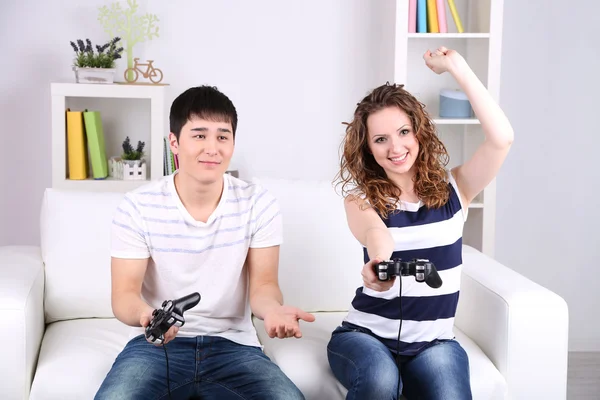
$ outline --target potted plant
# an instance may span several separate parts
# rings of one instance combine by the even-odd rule
[[[138,165],[144,156],[144,152],[145,142],[139,141],[135,150],[133,148],[131,144],[129,136],[127,136],[122,145],[123,151],[121,158],[124,161],[128,161],[132,165]]]
[[[95,53],[90,39],[83,40],[77,39],[77,44],[72,41],[70,43],[76,54],[74,61],[73,69],[75,73],[77,83],[100,83],[105,84],[114,82],[115,69],[115,60],[120,58],[123,51],[123,47],[116,48],[116,45],[120,38],[116,37],[102,45],[95,45],[96,51]]]
[[[135,180],[146,179],[146,164],[144,158],[143,160],[145,143],[139,140],[136,148],[134,149],[131,143],[129,136],[127,136],[122,145],[123,153],[121,156],[121,161],[123,165],[123,180]]]

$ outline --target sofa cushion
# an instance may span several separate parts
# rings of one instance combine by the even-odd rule
[[[313,323],[300,322],[303,336],[300,340],[291,338],[285,339],[269,338],[264,329],[263,322],[255,318],[254,322],[266,355],[280,367],[300,389],[308,400],[328,399],[329,400],[344,399],[347,391],[334,376],[330,368],[327,357],[327,345],[331,336],[331,332],[339,325],[346,314],[345,312],[315,313],[316,319]],[[478,346],[456,327],[455,329],[456,339],[463,347],[469,356],[472,392],[474,399],[505,399],[507,386],[505,379]]]
[[[92,399],[109,371],[114,361],[127,342],[130,328],[114,318],[107,319],[84,319],[56,322],[48,325],[40,350],[37,368],[32,385],[30,400],[47,400],[52,399],[69,400]]]
[[[113,317],[110,299],[110,229],[114,212],[123,197],[123,193],[102,193],[67,191],[47,189],[44,195],[41,212],[41,242],[42,256],[45,266],[45,304],[46,322],[78,318],[101,317]]]
[[[338,195],[330,182],[257,177],[252,179],[269,190],[278,200],[281,208],[284,240],[280,252],[279,281],[286,303],[310,311],[338,311],[347,310],[357,287],[362,286],[361,273],[363,256],[361,244],[352,236],[347,224],[342,197]]]

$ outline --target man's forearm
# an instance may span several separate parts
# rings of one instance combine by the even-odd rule
[[[253,314],[260,319],[263,320],[265,315],[272,309],[283,305],[283,297],[280,288],[275,284],[264,284],[254,289],[250,296],[250,305]]]
[[[140,296],[134,293],[121,293],[117,295],[113,295],[112,300],[112,306],[113,312],[116,318],[125,324],[130,326],[139,327],[141,326],[140,321],[142,314],[146,314],[151,315],[153,309],[140,298]]]

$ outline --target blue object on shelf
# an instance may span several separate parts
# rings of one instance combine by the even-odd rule
[[[440,117],[445,118],[472,118],[472,108],[468,99],[465,93],[459,90],[449,89],[444,89],[440,91]]]

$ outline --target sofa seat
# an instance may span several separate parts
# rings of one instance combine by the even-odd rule
[[[115,359],[128,340],[129,328],[114,318],[97,319],[80,319],[57,322],[48,325],[42,342],[36,374],[31,391],[31,400],[45,399],[92,399]],[[303,339],[272,339],[267,336],[262,321],[255,318],[254,322],[265,352],[294,382],[303,392],[308,400],[326,399],[331,400],[344,399],[347,391],[332,374],[327,359],[326,349],[331,333],[344,317],[346,312],[315,312],[316,319],[312,324],[302,322]],[[457,339],[466,350],[470,360],[472,388],[475,399],[503,399],[506,391],[506,381],[477,345],[459,330],[455,328]]]
[[[333,330],[339,325],[346,314],[345,312],[323,312],[314,314],[317,318],[312,324],[301,321],[302,339],[289,339],[269,338],[263,327],[263,322],[255,318],[254,322],[261,342],[264,346],[264,351],[292,380],[304,394],[307,400],[336,400],[345,398],[347,391],[332,374],[327,358],[326,348]],[[455,326],[456,339],[465,349],[469,358],[472,390],[474,399],[488,400],[505,398],[507,390],[506,380],[490,360],[477,345]]]
[[[114,318],[90,318],[55,322],[47,326],[41,345],[36,373],[32,384],[30,400],[72,400],[93,399],[95,394],[111,367],[116,357],[128,341],[130,328]]]

